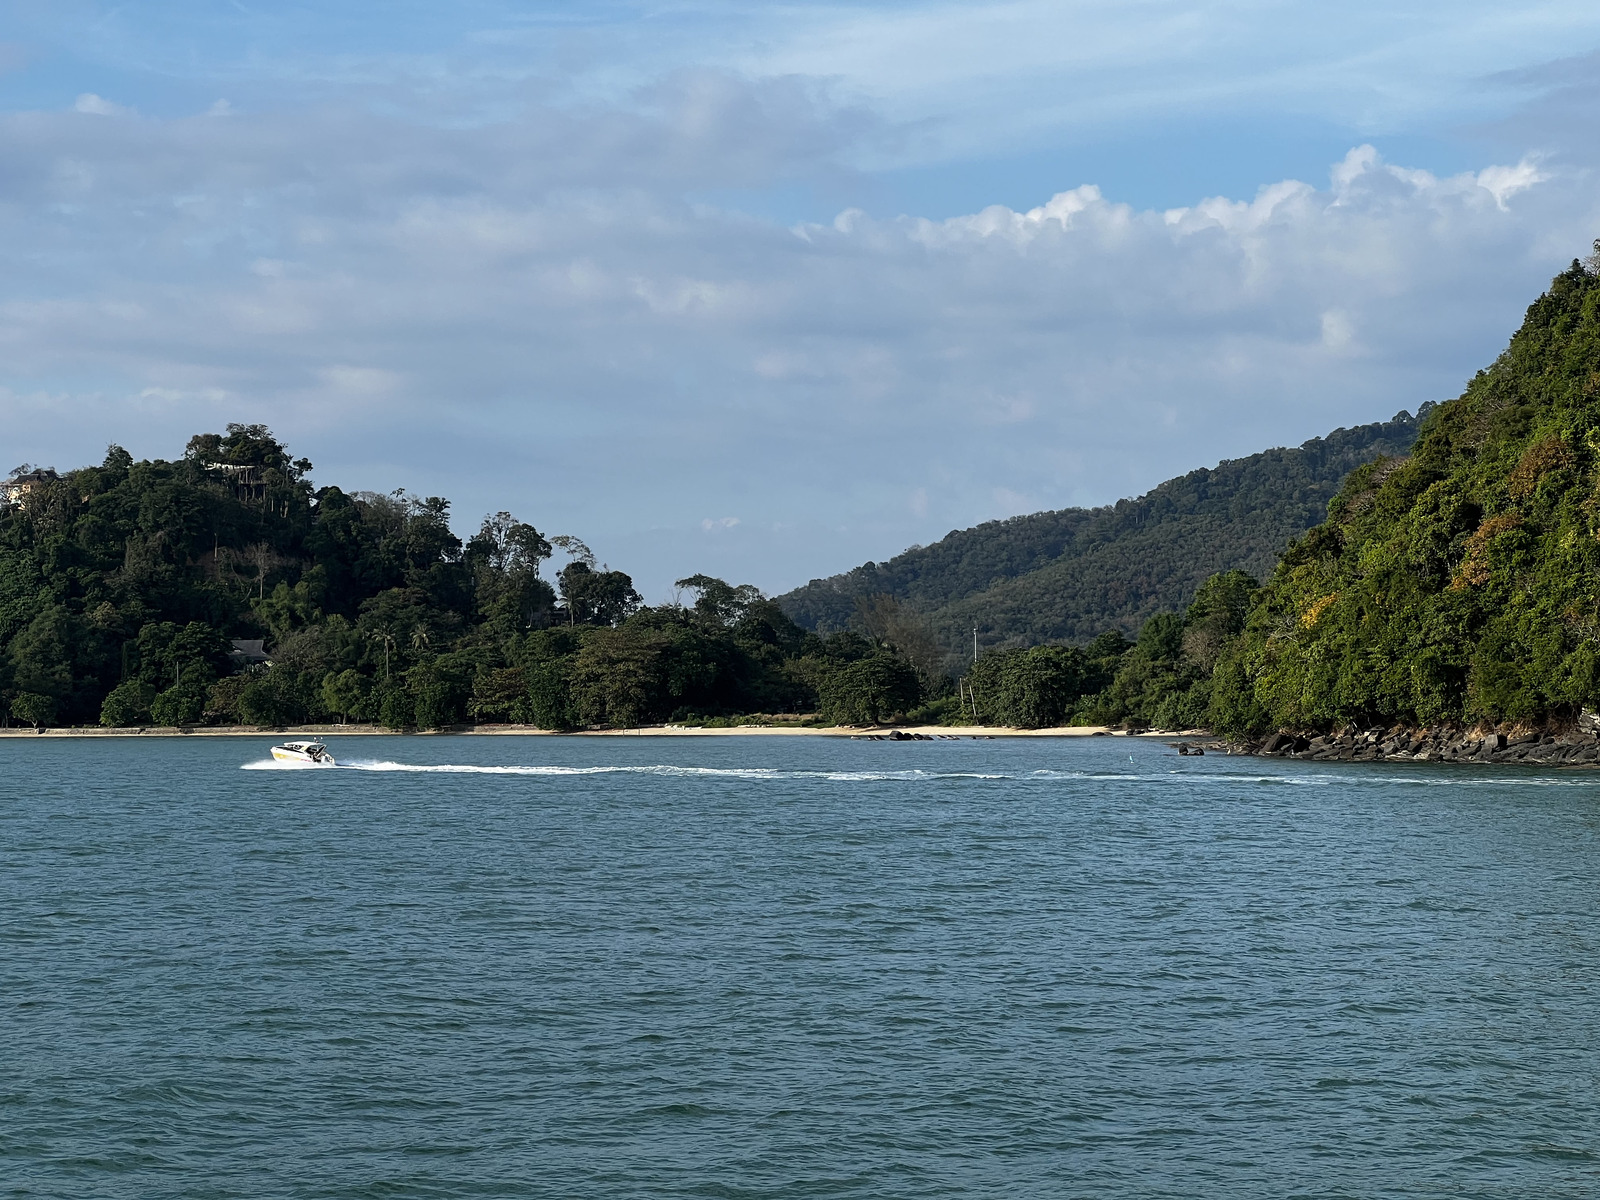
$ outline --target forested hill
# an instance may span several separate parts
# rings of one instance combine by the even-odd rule
[[[1184,608],[1206,577],[1236,568],[1266,578],[1286,544],[1326,517],[1328,504],[1350,471],[1381,456],[1405,455],[1413,444],[1420,419],[1402,411],[1391,421],[1338,430],[1294,448],[1273,449],[1169,480],[1143,496],[1094,509],[1075,508],[1018,517],[953,532],[935,544],[807,585],[777,598],[784,611],[801,626],[823,632],[851,627],[862,603],[886,594],[925,618],[946,650],[969,644],[974,623],[987,646],[1055,640],[1085,642],[1111,627],[1134,634],[1153,613]]]
[[[800,630],[754,588],[695,574],[678,581],[694,604],[644,607],[627,574],[602,566],[576,537],[547,537],[502,511],[464,541],[451,532],[448,500],[312,487],[309,461],[297,459],[261,425],[229,425],[225,434],[197,434],[179,459],[138,461],[114,445],[101,465],[62,473],[21,467],[0,484],[0,719],[34,725],[270,725],[352,718],[399,729],[476,722],[531,722],[552,730],[744,713],[817,712],[826,719],[865,721],[912,710],[950,684],[910,664],[890,646],[848,632],[825,638]],[[547,580],[540,569],[559,550],[567,562]]]
[[[1600,242],[1588,264],[1573,263],[1531,307],[1505,352],[1457,398],[1439,406],[1425,423],[1411,458],[1356,472],[1330,507],[1330,518],[1292,545],[1252,606],[1244,637],[1219,657],[1211,720],[1222,728],[1320,730],[1347,724],[1394,726],[1569,719],[1600,704],[1600,276]]]

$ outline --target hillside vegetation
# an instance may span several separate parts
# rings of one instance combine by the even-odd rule
[[[1183,611],[1157,614],[1145,622],[1134,645],[1121,650],[1098,639],[1084,650],[1056,645],[1004,651],[983,657],[960,689],[969,711],[989,720],[1118,722],[1172,727],[1203,726],[1238,735],[1405,727],[1438,731],[1486,724],[1527,729],[1570,726],[1583,710],[1600,708],[1600,277],[1600,242],[1596,257],[1561,274],[1531,307],[1505,352],[1457,397],[1428,412],[1411,455],[1380,459],[1354,470],[1330,505],[1329,517],[1290,544],[1263,588],[1242,571],[1212,577]]]
[[[309,461],[296,459],[262,426],[230,425],[225,434],[197,434],[180,459],[139,461],[112,445],[102,465],[61,473],[20,468],[7,483],[0,513],[0,716],[33,725],[276,724],[347,718],[374,720],[393,728],[445,726],[468,721],[532,722],[555,730],[758,712],[816,712],[836,720],[866,721],[906,712],[950,684],[918,672],[887,644],[847,632],[824,638],[800,629],[755,589],[697,574],[678,581],[695,603],[645,608],[626,573],[603,567],[576,537],[550,537],[505,513],[492,514],[465,542],[451,531],[447,500],[312,487]],[[546,565],[558,551],[568,561],[546,579]]]
[[[1329,520],[1295,541],[1252,606],[1243,635],[1218,661],[1212,719],[1230,730],[1323,729],[1342,724],[1374,725],[1540,721],[1600,705],[1600,282],[1596,260],[1572,264],[1530,308],[1504,354],[1472,380],[1464,394],[1430,413],[1411,456],[1368,466],[1354,473],[1332,505]]]
[[[1237,735],[1404,727],[1437,730],[1486,724],[1531,727],[1570,724],[1585,709],[1600,709],[1600,246],[1592,258],[1571,264],[1531,306],[1504,353],[1471,381],[1462,395],[1425,412],[1411,453],[1384,455],[1353,470],[1329,503],[1327,518],[1293,539],[1261,587],[1246,570],[1228,570],[1205,579],[1188,603],[1146,618],[1131,645],[1114,628],[1081,647],[1062,645],[1005,648],[983,655],[948,701],[972,718],[1008,724],[1113,723],[1214,729]],[[900,580],[910,603],[940,587],[912,577],[918,564],[941,561],[909,555],[886,567],[852,573]],[[1220,515],[1213,479],[1233,463],[1185,478],[1205,485],[1166,493],[1190,497],[1188,510]],[[1017,575],[1004,588],[1072,565],[1065,551],[1053,565]],[[867,624],[889,606],[882,600],[856,606]],[[1135,532],[1158,530],[1172,518],[1163,513]],[[1018,525],[1036,532],[1052,526],[1043,516]],[[1147,542],[1180,554],[1185,542]],[[1133,503],[1148,511],[1156,492]]]
[[[884,594],[921,617],[954,666],[970,645],[974,624],[985,647],[1060,641],[1084,643],[1110,628],[1133,636],[1153,614],[1183,608],[1208,576],[1233,569],[1264,578],[1287,543],[1323,519],[1345,476],[1364,463],[1409,451],[1419,421],[1403,411],[1391,421],[1341,429],[1296,448],[1269,450],[1170,480],[1138,498],[1095,509],[1069,509],[1013,518],[951,533],[937,543],[807,585],[777,598],[786,613],[803,627],[823,632],[863,626],[861,607]]]

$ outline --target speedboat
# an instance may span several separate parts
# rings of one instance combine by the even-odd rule
[[[336,766],[334,758],[329,754],[322,743],[314,741],[289,741],[271,748],[272,757],[277,761],[301,763],[324,766]]]

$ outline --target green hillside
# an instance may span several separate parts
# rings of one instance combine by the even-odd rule
[[[1326,517],[1328,503],[1350,471],[1381,456],[1405,455],[1415,438],[1419,420],[1402,411],[1391,421],[1338,430],[1295,448],[1273,449],[1169,480],[1143,496],[1094,509],[1075,508],[1007,519],[951,533],[937,543],[808,584],[777,599],[785,612],[802,627],[824,632],[856,625],[861,602],[886,594],[925,618],[939,644],[954,655],[970,643],[974,624],[985,646],[1053,641],[1085,642],[1109,628],[1134,634],[1154,613],[1184,608],[1204,579],[1237,568],[1263,579],[1289,541]]]
[[[1213,721],[1231,729],[1323,729],[1334,725],[1538,720],[1600,705],[1600,284],[1591,264],[1573,263],[1530,308],[1505,352],[1456,399],[1437,407],[1425,422],[1411,458],[1356,472],[1332,505],[1329,520],[1296,541],[1252,606],[1243,640],[1222,656],[1214,682]]]

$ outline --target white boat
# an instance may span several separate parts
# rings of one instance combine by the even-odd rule
[[[314,741],[289,741],[271,748],[272,757],[277,761],[302,763],[323,766],[336,766],[334,758],[329,754],[322,743]]]

